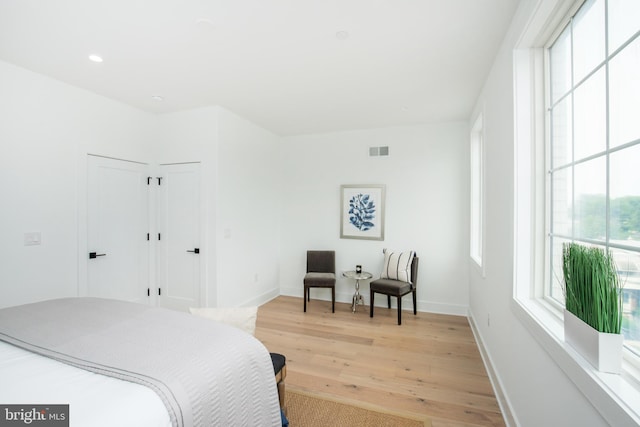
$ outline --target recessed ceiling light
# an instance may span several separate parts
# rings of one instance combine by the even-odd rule
[[[156,101],[160,102],[164,101],[164,98],[162,96],[158,95],[154,95],[150,97],[152,98],[152,99]]]
[[[341,30],[343,31],[339,31],[336,33],[336,37],[340,40],[345,40],[349,37],[349,33],[347,31]]]
[[[89,59],[94,62],[99,63],[103,62],[103,58],[98,55],[92,54],[93,55],[89,55]]]

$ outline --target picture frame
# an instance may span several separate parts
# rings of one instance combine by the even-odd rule
[[[372,184],[368,185],[341,185],[340,239],[384,240],[384,227],[385,195],[386,189],[385,185],[379,184]]]

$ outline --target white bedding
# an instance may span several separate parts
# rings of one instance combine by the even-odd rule
[[[0,404],[70,404],[70,427],[111,427],[115,426],[128,427],[170,427],[171,423],[166,407],[156,393],[145,386],[89,372],[30,352],[0,341]]]
[[[0,340],[45,357],[51,358],[80,369],[139,384],[154,391],[164,405],[172,425],[177,427],[248,426],[261,427],[281,425],[277,390],[271,360],[267,350],[256,338],[233,327],[187,314],[128,302],[95,298],[62,298],[0,309]],[[116,391],[117,402],[102,399],[101,404],[108,411],[123,411],[117,407],[134,401],[130,391]],[[27,369],[23,373],[26,381],[33,381],[30,386],[21,384],[21,375],[11,378],[11,382],[25,391],[37,391],[43,380]],[[34,402],[31,396],[25,404],[58,404],[67,402]],[[127,411],[139,411],[145,408],[127,406]],[[70,406],[70,419],[74,419],[74,407]],[[0,376],[0,389],[4,388],[4,381]],[[119,422],[105,425],[123,425]],[[13,394],[10,389],[3,393]],[[87,390],[77,389],[83,394]]]

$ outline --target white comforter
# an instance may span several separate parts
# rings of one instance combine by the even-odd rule
[[[144,386],[86,371],[30,352],[0,341],[0,403],[5,404],[70,404],[70,427],[170,427],[171,423],[168,413],[161,399],[150,389]]]
[[[272,364],[267,351],[262,344],[253,337],[233,327],[182,313],[119,301],[94,298],[65,298],[0,309],[0,340],[37,354],[92,372],[139,384],[151,389],[163,402],[173,427],[244,426],[268,427],[280,426],[280,412]],[[115,391],[116,404],[104,399],[101,404],[113,411],[122,412],[118,406],[122,397],[135,404],[134,399],[125,392]],[[28,391],[30,387],[23,386],[19,376],[0,382],[0,387],[11,395],[13,387]],[[38,401],[31,398],[17,403],[34,404],[65,404],[65,401]],[[94,390],[83,387],[77,389],[83,394],[91,394]],[[34,374],[27,371],[25,381],[33,381]],[[36,382],[46,388],[51,386],[37,377]],[[72,404],[70,419],[74,420],[76,408]],[[30,389],[37,394],[40,387]]]

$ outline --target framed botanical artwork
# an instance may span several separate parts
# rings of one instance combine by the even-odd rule
[[[384,240],[384,219],[385,185],[341,185],[341,213],[340,238],[374,240]]]

